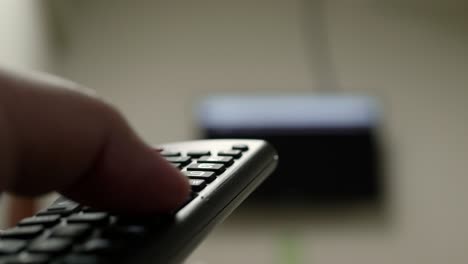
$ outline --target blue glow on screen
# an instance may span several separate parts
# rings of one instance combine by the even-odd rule
[[[214,96],[204,99],[200,104],[197,112],[199,122],[200,120],[202,127],[216,129],[247,128],[252,129],[269,127],[270,128],[312,128],[316,127],[323,128],[364,127],[375,126],[379,119],[380,111],[376,101],[373,97],[363,96],[307,95],[303,96]]]

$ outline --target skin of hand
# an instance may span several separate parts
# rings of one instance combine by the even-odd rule
[[[158,152],[143,142],[129,126],[121,114],[110,105],[81,90],[76,84],[50,76],[12,73],[0,69],[0,190],[24,196],[36,196],[52,191],[56,191],[69,198],[83,204],[110,211],[141,214],[166,212],[177,207],[189,196],[189,186],[187,181],[181,173],[161,157]]]

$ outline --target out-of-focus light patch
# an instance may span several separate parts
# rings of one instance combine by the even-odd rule
[[[228,95],[224,96],[214,96],[206,98],[202,101],[198,109],[198,119],[203,127],[213,129],[247,128],[251,129],[268,127],[269,128],[324,128],[328,129],[333,128],[363,127],[376,126],[380,117],[380,110],[378,104],[374,98],[368,96],[344,95],[303,95],[267,96],[255,96]]]
[[[282,235],[278,242],[278,248],[276,251],[278,255],[276,256],[277,264],[299,264],[304,263],[302,260],[303,253],[302,252],[302,247],[301,242],[296,235],[290,233]]]

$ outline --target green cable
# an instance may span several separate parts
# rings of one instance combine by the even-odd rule
[[[277,264],[302,264],[303,262],[301,258],[302,254],[301,249],[301,244],[299,239],[291,232],[283,234],[279,237],[278,250],[275,252],[278,252],[277,260],[278,260]]]

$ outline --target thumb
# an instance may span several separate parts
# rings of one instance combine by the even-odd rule
[[[60,82],[14,75],[0,72],[0,145],[4,146],[0,151],[0,188],[19,194],[33,196],[55,190],[76,201],[87,205],[115,211],[140,213],[147,212],[160,212],[170,210],[184,201],[188,195],[189,189],[186,179],[155,151],[138,137],[119,112],[106,103],[70,88],[68,82]]]

